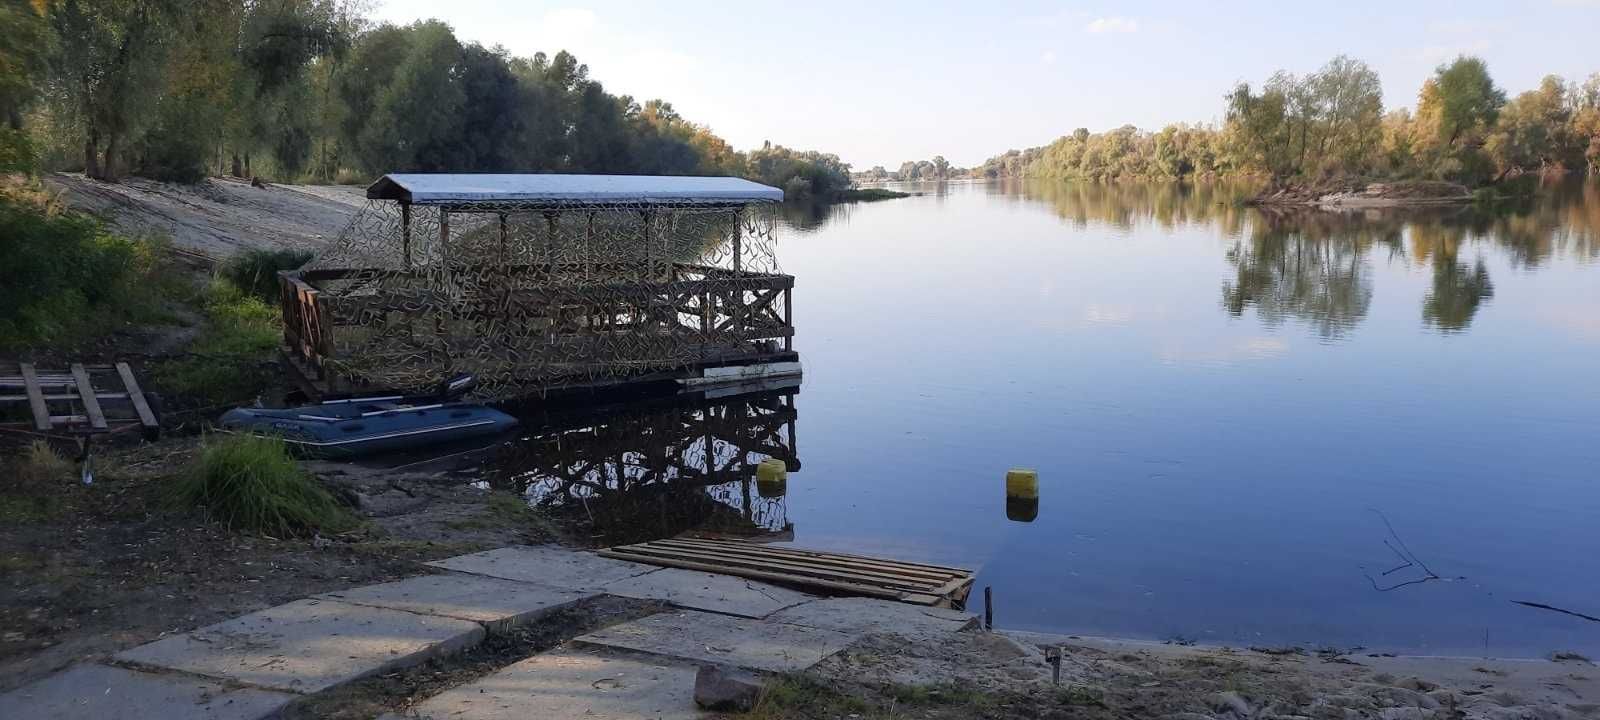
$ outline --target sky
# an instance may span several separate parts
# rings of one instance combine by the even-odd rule
[[[882,0],[601,2],[517,0],[376,0],[375,19],[399,24],[433,17],[449,23],[462,40],[502,46],[516,56],[568,49],[613,93],[668,100],[685,118],[707,126],[741,150],[766,142],[835,153],[859,170],[944,155],[952,164],[967,167],[1006,150],[1045,144],[1081,126],[1096,132],[1129,124],[1153,130],[1171,122],[1220,122],[1224,95],[1239,80],[1258,84],[1278,69],[1309,74],[1341,52],[1369,63],[1382,77],[1385,107],[1414,106],[1418,87],[1437,65],[1465,52],[1485,58],[1498,84],[1512,94],[1533,88],[1547,73],[1578,80],[1600,70],[1593,31],[1600,26],[1600,0],[1517,0],[1441,2],[1049,2]]]

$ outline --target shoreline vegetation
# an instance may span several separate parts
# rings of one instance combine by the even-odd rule
[[[117,182],[129,176],[190,184],[221,176],[286,184],[355,184],[392,172],[515,172],[739,176],[780,188],[793,202],[831,202],[852,187],[848,165],[833,153],[793,149],[771,142],[747,151],[737,150],[708,127],[685,118],[668,101],[613,94],[569,51],[518,57],[501,47],[460,40],[448,24],[431,19],[404,25],[378,23],[363,14],[370,4],[345,0],[263,3],[223,0],[210,3],[6,3],[0,10],[6,57],[0,64],[0,173],[79,172],[96,181]]]
[[[1306,76],[1279,70],[1258,86],[1242,82],[1223,95],[1221,125],[1174,123],[1154,132],[1128,125],[1096,134],[1082,127],[1046,145],[1007,151],[971,168],[952,167],[942,156],[904,163],[894,172],[879,166],[852,176],[859,182],[938,180],[965,178],[1019,178],[1079,181],[1252,179],[1266,184],[1258,204],[1280,204],[1307,191],[1365,180],[1385,187],[1371,198],[1342,187],[1324,195],[1340,195],[1333,204],[1349,206],[1362,202],[1396,205],[1444,203],[1430,183],[1452,183],[1468,190],[1465,197],[1451,189],[1452,202],[1509,194],[1500,188],[1517,177],[1600,173],[1600,72],[1580,82],[1549,75],[1535,88],[1511,97],[1493,81],[1486,62],[1466,55],[1439,66],[1419,89],[1414,108],[1385,108],[1378,74],[1362,61],[1341,55]],[[1299,204],[1323,205],[1320,195]]]
[[[851,187],[840,192],[834,199],[838,202],[869,202],[910,197],[917,193],[898,191],[880,187]]]

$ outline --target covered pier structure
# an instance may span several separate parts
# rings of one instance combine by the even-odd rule
[[[366,390],[424,390],[460,372],[475,374],[483,397],[508,398],[658,380],[699,380],[737,366],[797,367],[791,299],[794,278],[779,272],[773,245],[774,211],[783,191],[738,178],[523,174],[390,174],[367,188],[368,204],[336,241],[304,268],[280,275],[286,356],[308,390],[318,395]]]

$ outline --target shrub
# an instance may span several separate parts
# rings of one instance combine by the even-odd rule
[[[107,233],[94,218],[59,207],[40,190],[13,186],[0,188],[0,302],[0,347],[53,342],[149,312],[160,305],[152,295],[164,283],[151,281],[160,245],[149,241],[137,241]]]
[[[231,527],[278,535],[302,535],[348,528],[354,525],[354,518],[341,508],[330,493],[297,464],[282,439],[249,435],[228,435],[209,439],[188,471],[175,481],[174,495],[176,502],[185,507],[204,508],[212,518]]]
[[[223,267],[222,275],[239,288],[270,303],[276,302],[279,292],[277,272],[284,270],[294,270],[304,265],[312,258],[312,253],[303,250],[283,249],[252,249],[230,259]]]
[[[31,139],[25,132],[0,126],[0,173],[19,173],[32,174],[38,170],[38,154]]]

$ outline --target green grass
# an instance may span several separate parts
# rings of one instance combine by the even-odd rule
[[[263,370],[281,341],[281,323],[278,310],[225,279],[216,278],[208,286],[202,299],[205,318],[204,327],[187,350],[193,356],[160,364],[155,372],[159,387],[164,391],[211,404],[227,404],[249,400],[271,381],[271,373]]]
[[[311,259],[312,252],[288,249],[252,249],[235,256],[225,263],[220,274],[239,289],[271,304],[279,296],[279,284],[277,272],[298,269]]]
[[[802,675],[785,675],[771,679],[756,706],[746,717],[756,720],[818,720],[838,718],[859,718],[863,720],[894,720],[911,717],[923,717],[935,712],[939,717],[981,717],[996,709],[999,703],[995,696],[967,686],[949,683],[930,685],[889,685],[873,690],[862,688],[859,695]]]
[[[768,684],[756,705],[745,717],[755,720],[777,720],[789,718],[813,718],[856,717],[874,720],[893,716],[880,714],[877,708],[861,699],[803,676],[790,675],[778,677]]]
[[[255,531],[275,536],[304,535],[352,528],[357,523],[317,481],[300,467],[280,439],[245,435],[210,437],[189,469],[173,481],[173,498],[181,506],[204,509],[212,518],[233,528]]]

